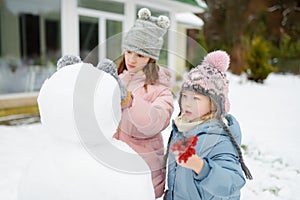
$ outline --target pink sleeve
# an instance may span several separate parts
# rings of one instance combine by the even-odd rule
[[[173,111],[173,97],[170,89],[167,88],[160,92],[153,102],[145,100],[142,96],[139,95],[133,96],[132,105],[129,109],[128,112],[131,122],[139,131],[145,135],[150,137],[161,132],[163,130],[169,125],[170,121]]]

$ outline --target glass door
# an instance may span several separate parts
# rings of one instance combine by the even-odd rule
[[[112,13],[103,11],[95,10],[84,8],[78,8],[79,18],[79,35],[80,40],[79,44],[80,50],[80,57],[86,62],[96,65],[100,60],[104,58],[108,58],[115,61],[121,56],[122,52],[121,48],[122,42],[122,33],[124,16],[121,14]]]
[[[98,63],[99,53],[98,45],[99,43],[99,36],[100,38],[99,31],[99,22],[98,18],[83,16],[79,16],[79,39],[80,57],[87,62],[94,64]]]

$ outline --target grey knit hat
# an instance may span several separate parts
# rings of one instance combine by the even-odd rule
[[[138,13],[138,18],[135,23],[133,27],[129,30],[125,37],[123,41],[122,50],[123,48],[123,54],[127,50],[158,60],[159,56],[163,43],[163,37],[165,33],[166,33],[170,23],[169,18],[165,16],[161,16],[157,17],[151,16],[150,10],[146,8],[141,8]]]
[[[191,70],[184,79],[182,86],[182,90],[190,90],[204,95],[210,97],[217,107],[217,116],[222,116],[229,111],[230,107],[228,96],[229,82],[226,77],[226,73],[225,73],[229,66],[230,60],[229,55],[225,51],[217,50],[219,51],[214,51],[206,55],[204,59],[201,64]]]

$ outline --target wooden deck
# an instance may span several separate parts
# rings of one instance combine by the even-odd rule
[[[26,118],[33,117],[39,117],[39,112],[37,104],[37,99],[38,93],[25,93],[23,94],[16,94],[0,95],[0,124],[6,124],[10,121],[18,120],[22,120]]]

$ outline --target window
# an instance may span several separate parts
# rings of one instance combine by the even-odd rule
[[[40,61],[36,61],[40,58],[41,55],[40,46],[40,33],[39,28],[40,30],[39,21],[39,16],[37,15],[25,14],[20,14],[19,17],[20,43],[21,53],[21,57],[23,61],[27,64],[41,64]]]
[[[80,57],[86,62],[94,64],[95,66],[99,63],[99,59],[108,58],[115,61],[120,57],[122,53],[121,51],[122,37],[123,15],[112,13],[105,12],[89,9],[83,8],[79,8],[79,18],[80,50]]]
[[[38,91],[46,78],[55,71],[57,59],[61,56],[60,25],[60,0],[5,0],[0,0],[0,27],[1,31],[0,40],[0,94],[15,93],[20,93]]]
[[[99,34],[98,29],[99,31],[98,18],[88,17],[84,16],[80,16],[79,20],[80,20],[79,24],[80,42],[79,40],[80,50],[80,57],[86,62],[91,63],[95,65],[97,65],[98,61],[98,46],[99,40],[98,38]]]
[[[106,25],[106,54],[107,58],[108,58],[115,61],[119,59],[122,54],[122,48],[121,50],[122,42],[122,22],[118,21],[111,20],[107,20]]]

